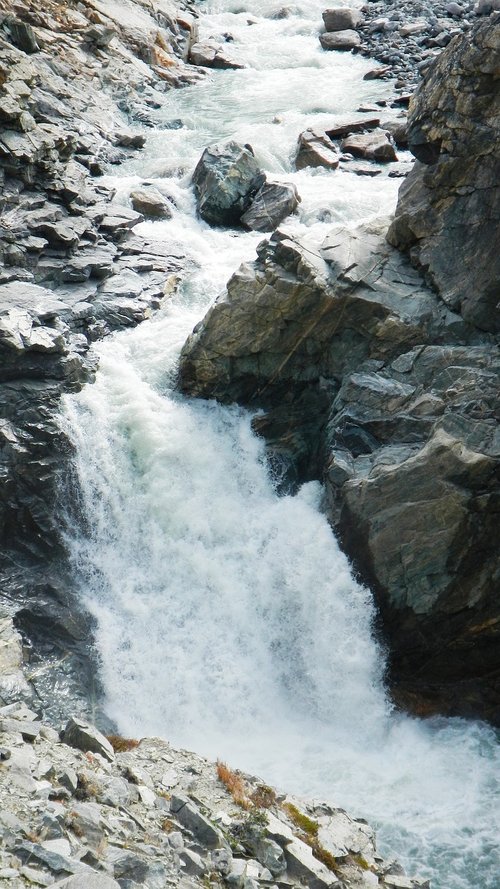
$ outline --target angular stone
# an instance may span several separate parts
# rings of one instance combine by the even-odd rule
[[[216,828],[200,811],[196,805],[186,797],[173,795],[170,802],[170,806],[172,813],[179,822],[185,827],[190,830],[200,843],[210,849],[219,847],[223,838],[221,831]]]
[[[306,167],[325,167],[331,169],[335,169],[339,166],[340,155],[328,136],[323,132],[313,129],[308,129],[299,136],[297,155],[295,161],[296,170],[300,170]]]
[[[81,750],[98,753],[110,762],[114,762],[115,756],[114,751],[112,746],[105,736],[100,733],[94,726],[84,720],[72,717],[68,722],[64,731],[64,742],[70,746],[75,747]]]
[[[266,182],[258,191],[248,209],[241,217],[241,223],[250,229],[263,232],[272,231],[289,215],[294,212],[299,203],[300,199],[294,184]]]
[[[288,874],[301,882],[305,882],[309,889],[327,889],[327,887],[340,887],[342,885],[334,873],[330,871],[327,867],[315,858],[310,847],[298,839],[295,839],[285,847],[285,855]]]
[[[172,215],[168,203],[164,197],[155,187],[143,186],[140,188],[134,189],[130,195],[133,208],[145,217],[169,219]]]
[[[189,61],[194,65],[219,69],[243,69],[245,65],[236,61],[227,55],[223,46],[213,41],[208,41],[204,43],[197,42],[191,46],[189,54]]]
[[[108,875],[97,872],[94,870],[89,874],[75,875],[57,882],[58,889],[121,889],[120,884]]]

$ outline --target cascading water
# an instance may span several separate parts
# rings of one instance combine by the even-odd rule
[[[361,80],[370,64],[358,58],[320,52],[316,41],[321,9],[316,2],[301,3],[286,20],[272,20],[273,0],[263,0],[249,12],[230,2],[210,6],[202,24],[208,33],[232,32],[234,55],[249,65],[244,71],[214,73],[199,85],[168,95],[165,119],[182,118],[183,129],[158,130],[149,141],[149,153],[113,182],[123,196],[144,174],[159,175],[177,205],[172,221],[143,225],[143,230],[186,252],[191,269],[175,298],[152,320],[99,346],[100,368],[95,384],[66,399],[63,424],[75,443],[82,526],[73,529],[68,540],[84,603],[96,617],[96,640],[108,712],[124,734],[161,734],[176,744],[227,760],[293,792],[330,800],[379,825],[379,846],[401,858],[411,870],[432,878],[434,889],[498,889],[500,868],[497,849],[500,815],[494,800],[499,788],[500,758],[494,732],[483,725],[457,720],[418,721],[392,712],[383,690],[383,655],[371,635],[371,597],[354,580],[319,509],[320,485],[306,484],[297,496],[277,498],[267,472],[262,443],[252,435],[246,411],[182,398],[173,389],[178,353],[187,335],[241,261],[251,258],[262,235],[211,229],[196,219],[188,176],[206,143],[231,136],[253,145],[259,162],[277,178],[293,179],[302,198],[298,216],[286,222],[287,228],[321,237],[335,221],[349,225],[392,209],[398,183],[386,176],[361,180],[350,172],[291,172],[291,158],[299,131],[355,109],[360,101],[390,95],[390,87]]]

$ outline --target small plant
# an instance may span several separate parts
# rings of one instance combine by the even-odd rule
[[[363,856],[359,853],[352,853],[349,857],[353,863],[363,870],[371,870],[371,866]]]
[[[126,752],[136,748],[140,743],[138,740],[134,739],[125,738],[119,735],[111,734],[106,736],[112,747],[115,753],[120,752]]]
[[[330,870],[336,874],[338,871],[338,862],[334,855],[323,847],[316,838],[316,839],[309,843],[312,849],[313,855]]]
[[[176,826],[173,821],[167,818],[164,818],[161,823],[160,827],[165,833],[169,833],[173,831],[174,830]]]
[[[256,789],[251,793],[250,798],[254,805],[259,808],[270,808],[275,805],[277,800],[275,791],[267,785],[258,785]]]
[[[220,781],[222,782],[233,798],[234,802],[242,808],[246,810],[251,809],[252,803],[248,795],[248,789],[242,777],[236,772],[232,770],[223,762],[219,760],[217,762],[217,774]]]
[[[294,805],[290,803],[284,803],[282,807],[288,815],[291,821],[305,834],[309,837],[316,837],[319,829],[319,824],[315,821],[304,814]]]

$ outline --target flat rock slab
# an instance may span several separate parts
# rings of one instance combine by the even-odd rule
[[[357,31],[350,29],[340,31],[326,32],[320,35],[320,42],[323,49],[328,50],[335,50],[348,51],[361,45],[361,38]]]

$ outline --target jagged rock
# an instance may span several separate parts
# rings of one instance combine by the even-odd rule
[[[337,8],[329,8],[322,13],[322,17],[324,22],[325,28],[327,32],[335,32],[347,30],[355,30],[363,22],[363,15],[359,10],[346,7],[341,7]]]
[[[40,52],[40,48],[33,30],[29,24],[11,15],[6,17],[3,21],[2,26],[13,44],[21,50],[29,54]]]
[[[130,196],[132,204],[134,210],[146,217],[167,219],[171,218],[171,211],[165,198],[158,190],[150,186],[144,186],[139,189],[134,189]]]
[[[315,167],[320,166],[335,170],[339,166],[340,157],[339,153],[326,133],[311,128],[305,131],[299,136],[297,153],[295,161],[295,165],[297,170],[303,169],[308,166]]]
[[[327,137],[331,140],[339,140],[356,133],[363,133],[374,130],[380,126],[380,117],[359,117],[355,119],[351,119],[341,123],[338,123],[334,126],[326,130]]]
[[[495,691],[498,660],[493,643],[499,618],[494,589],[497,569],[493,530],[497,521],[500,468],[500,453],[496,441],[495,405],[500,394],[500,357],[495,346],[447,347],[427,346],[400,357],[387,369],[346,377],[333,408],[327,436],[331,454],[326,476],[332,521],[341,531],[347,549],[377,591],[392,652],[392,668],[400,700],[409,702],[412,694],[450,713],[481,712],[496,723],[500,717],[500,695]]]
[[[496,14],[487,20],[479,20],[469,32],[453,41],[429,68],[411,103],[408,124],[408,145],[418,161],[401,188],[395,219],[388,233],[389,242],[411,252],[412,262],[420,267],[448,306],[461,311],[465,318],[483,330],[500,331],[498,300],[500,273],[500,256],[497,246],[500,234],[498,208],[500,202],[499,97],[496,78],[500,61],[500,15]]]
[[[281,183],[274,183],[268,181],[258,191],[248,209],[241,217],[241,223],[250,229],[263,232],[272,231],[289,215],[294,212],[300,201],[297,190],[293,184]]]
[[[206,221],[213,225],[237,225],[265,180],[265,174],[260,169],[250,148],[231,141],[210,146],[204,152],[193,173],[193,182],[199,214]]]
[[[296,878],[300,881],[304,881],[312,889],[327,889],[327,887],[341,887],[341,883],[332,871],[331,871],[314,856],[311,848],[299,839],[295,839],[285,847],[285,854],[287,871],[291,876]]]
[[[183,826],[187,827],[202,844],[211,849],[217,847],[221,844],[222,836],[221,832],[201,813],[196,805],[186,797],[173,795],[170,802],[170,808],[175,817]]]
[[[361,45],[361,38],[357,31],[349,29],[336,31],[326,32],[320,35],[320,43],[323,49],[328,50],[351,50]]]
[[[353,134],[344,139],[341,144],[342,150],[355,156],[370,160],[374,160],[385,163],[398,160],[392,141],[387,134],[381,129],[376,129],[371,132],[363,134]]]
[[[72,717],[68,722],[64,731],[64,742],[69,745],[85,751],[89,751],[98,753],[111,762],[114,760],[114,750],[107,738],[99,732],[96,728],[86,721]]]
[[[467,327],[452,313],[443,313],[435,296],[423,287],[420,277],[399,254],[384,246],[383,229],[361,229],[355,232],[334,229],[320,251],[312,244],[297,240],[279,230],[259,248],[257,262],[243,265],[228,282],[226,293],[221,295],[185,344],[180,360],[180,386],[190,394],[258,404],[261,395],[281,395],[293,385],[303,388],[325,377],[340,377],[368,357],[387,360],[430,336],[467,337]]]

